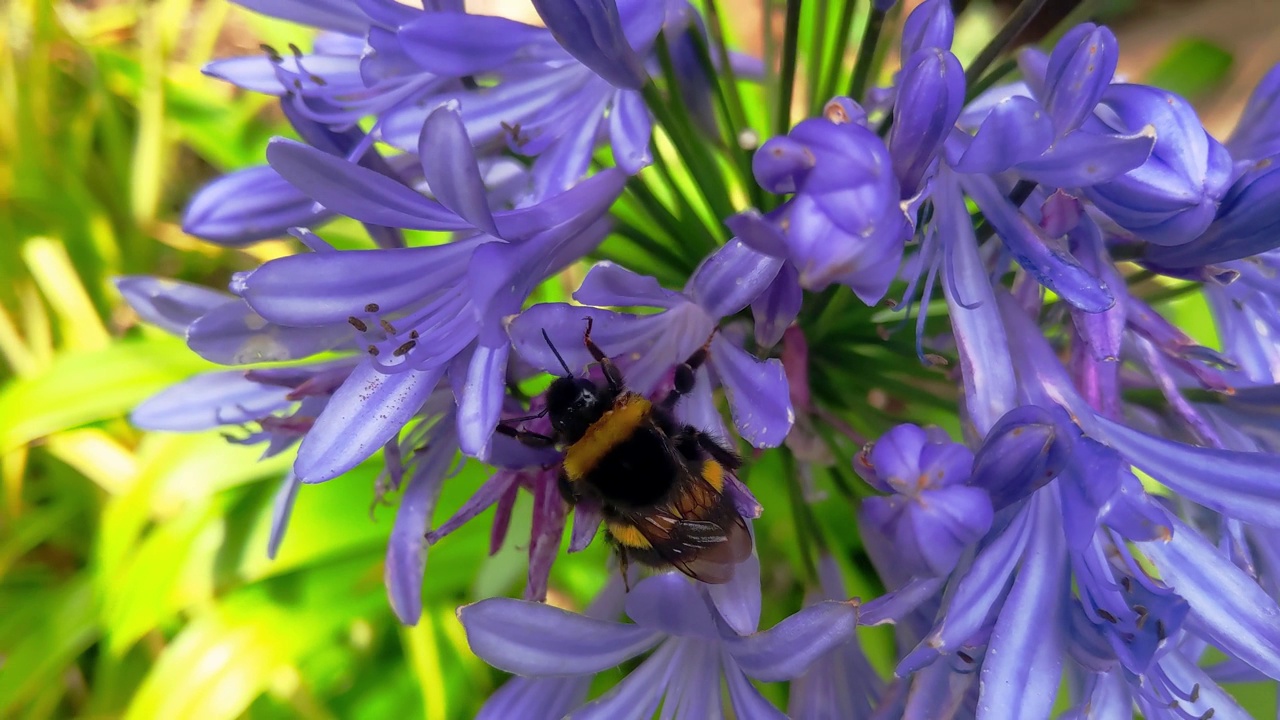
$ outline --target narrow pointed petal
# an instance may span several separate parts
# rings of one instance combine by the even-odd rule
[[[1104,418],[1099,419],[1105,434],[1102,439],[1125,456],[1128,461],[1180,494],[1205,506],[1229,516],[1265,527],[1280,528],[1280,483],[1276,482],[1280,458],[1268,453],[1243,452],[1193,446],[1150,436]]]
[[[570,677],[538,678],[512,677],[489,697],[476,715],[476,720],[507,720],[527,715],[531,708],[536,708],[542,718],[557,719],[566,717],[585,702],[592,678],[588,675]]]
[[[613,667],[653,647],[663,637],[660,633],[638,626],[591,618],[541,603],[503,598],[491,598],[459,608],[458,616],[466,632],[471,650],[486,662],[504,671],[526,676],[539,677],[596,673]]]
[[[649,720],[658,708],[672,675],[672,666],[681,661],[682,644],[678,641],[668,641],[659,646],[655,652],[608,692],[567,716],[572,720]]]
[[[170,387],[144,401],[133,410],[130,419],[135,426],[148,430],[190,432],[210,429],[223,425],[235,425],[251,422],[286,408],[293,403],[286,398],[288,389],[261,384],[247,379],[243,371],[227,371],[201,374]]]
[[[948,157],[956,171],[964,173],[995,173],[1002,172],[1020,163],[1035,159],[1048,149],[1053,141],[1052,124],[1034,100],[1023,96],[1013,96],[996,103],[968,144],[948,142]]]
[[[441,245],[387,250],[359,250],[289,256],[266,262],[248,276],[242,296],[254,310],[272,322],[299,327],[346,323],[349,316],[369,316],[368,305],[376,305],[379,313],[393,312],[423,297],[424,288],[448,286],[458,281],[477,246],[489,239],[481,237]]]
[[[786,375],[780,360],[772,359],[761,361],[717,334],[712,341],[710,363],[725,389],[734,423],[741,436],[755,447],[776,447],[784,441],[795,420],[795,415],[791,406]]]
[[[226,174],[203,187],[192,197],[184,211],[182,225],[184,232],[224,246],[237,247],[266,239],[284,236],[290,228],[300,226],[309,227],[327,220],[332,213],[317,209],[314,202],[268,166],[258,166]]]
[[[267,156],[272,168],[302,192],[331,211],[366,223],[408,229],[433,230],[462,230],[472,228],[470,224],[439,203],[423,196],[407,186],[381,174],[304,144],[276,137],[268,145]]]
[[[574,505],[574,512],[573,525],[568,552],[579,552],[587,548],[598,534],[599,526],[603,519],[602,510],[599,506],[587,500],[583,500]]]
[[[464,453],[474,456],[480,456],[488,443],[499,420],[505,389],[507,363],[510,345],[505,342],[495,347],[490,347],[482,343],[478,345],[471,359],[463,394],[459,399],[458,418],[459,444]]]
[[[419,138],[418,151],[427,184],[440,203],[479,230],[490,235],[498,235],[498,230],[488,205],[487,194],[472,146],[456,102],[450,102],[434,110],[427,118]]]
[[[396,36],[404,50],[423,70],[443,76],[456,77],[487,72],[507,64],[518,57],[522,59],[550,58],[552,49],[558,51],[545,30],[509,19],[490,15],[436,12],[419,15],[415,20],[399,27]]]
[[[782,265],[782,260],[755,250],[735,238],[719,249],[701,264],[687,284],[687,291],[712,317],[725,317],[736,313],[746,307],[769,287]]]
[[[751,555],[735,567],[732,579],[726,583],[706,586],[706,590],[720,616],[733,631],[740,635],[747,635],[755,632],[759,624],[762,598],[760,582],[760,563],[758,553],[753,543]]]
[[[1077,128],[1091,115],[1113,77],[1118,59],[1118,42],[1108,27],[1085,23],[1069,30],[1058,42],[1050,56],[1045,78],[1044,105],[1053,121],[1056,134],[1060,137]]]
[[[935,201],[941,227],[952,237],[943,237],[947,281],[944,288],[958,347],[966,399],[966,408],[980,434],[985,434],[999,419],[1016,406],[1016,384],[1013,369],[1008,353],[1008,342],[986,271],[982,263],[964,202],[953,176],[945,172],[935,186]]]
[[[858,615],[857,606],[852,602],[826,601],[806,607],[768,630],[745,636],[725,638],[724,645],[735,660],[751,677],[766,681],[777,681],[794,679],[805,672],[811,664],[830,651],[854,639]]]
[[[635,306],[669,308],[688,301],[682,294],[662,287],[655,278],[638,274],[608,260],[596,264],[590,269],[573,295],[574,300],[587,305],[626,307]]]
[[[554,231],[563,237],[583,232],[603,217],[621,193],[628,176],[618,168],[610,168],[596,173],[558,194],[537,204],[524,208],[496,213],[495,218],[501,238],[512,241],[522,240],[541,233]]]
[[[623,89],[640,90],[647,78],[643,63],[628,41],[615,0],[532,0],[537,12],[558,42],[581,63],[615,86]],[[646,31],[647,38],[639,38],[646,46],[661,25],[664,6],[660,3],[643,3],[638,24],[652,29],[652,34]]]
[[[629,91],[617,92],[609,113],[609,136],[615,164],[629,174],[635,174],[653,162],[649,146],[652,130],[652,120],[641,93]]]
[[[927,600],[935,595],[942,587],[947,578],[942,577],[914,578],[905,585],[859,606],[859,625],[874,626],[884,624],[896,624]]]
[[[765,699],[732,660],[726,658],[723,662],[725,679],[729,697],[736,717],[766,720],[786,720],[787,716]]]
[[[1042,230],[1025,215],[1019,211],[1001,194],[991,179],[974,174],[961,178],[964,188],[979,206],[987,219],[995,228],[1005,245],[1021,266],[1034,275],[1038,282],[1057,293],[1069,304],[1086,312],[1103,312],[1115,304],[1114,295],[1102,280],[1088,272],[1058,240],[1045,237]]]
[[[294,469],[303,483],[316,483],[334,478],[360,463],[397,434],[419,409],[435,387],[444,371],[444,366],[424,371],[411,370],[392,375],[382,373],[368,360],[355,367],[351,375],[335,393],[300,445]]]
[[[291,327],[269,323],[243,302],[223,304],[210,311],[191,324],[187,332],[187,345],[203,358],[223,365],[240,365],[263,362],[274,362],[300,359],[329,350],[350,341],[352,334],[351,326]]]
[[[235,302],[232,296],[194,284],[149,276],[123,276],[114,279],[115,285],[125,300],[143,321],[180,336],[185,335],[188,326],[203,315],[220,306]]]
[[[774,223],[753,208],[725,219],[726,226],[744,243],[762,253],[784,258],[788,256],[788,248],[785,237]]]
[[[751,303],[753,317],[755,340],[757,344],[764,348],[772,347],[782,340],[785,333],[798,317],[803,301],[803,293],[795,266],[786,262],[779,270],[777,275],[767,289]]]
[[[267,547],[267,557],[272,560],[276,558],[287,529],[297,494],[301,484],[296,475],[291,470],[285,476],[273,500],[272,509],[272,518]]]
[[[1280,154],[1280,64],[1276,64],[1261,80],[1251,95],[1239,120],[1227,144],[1233,158],[1259,159]]]
[[[474,518],[491,506],[504,500],[516,486],[517,472],[509,470],[501,470],[496,472],[478,488],[450,518],[426,534],[427,545],[433,545]]]
[[[909,57],[915,52],[923,48],[937,48],[949,51],[953,40],[955,19],[949,0],[924,0],[911,11],[904,24],[902,34],[902,46],[901,57]]]
[[[1049,718],[1059,687],[1062,669],[1064,612],[1061,602],[1068,577],[1067,559],[1057,518],[1060,511],[1050,492],[1040,492],[1030,501],[1036,508],[1031,535],[1020,570],[999,614],[982,666],[977,718],[984,720]]]
[[[1187,601],[1207,637],[1229,655],[1237,657],[1274,679],[1280,679],[1280,608],[1261,586],[1232,563],[1192,528],[1175,519],[1171,540],[1142,543],[1141,548],[1158,570],[1162,582]]]
[[[1180,711],[1192,717],[1203,717],[1210,712],[1213,720],[1251,720],[1253,716],[1244,710],[1231,695],[1209,677],[1204,670],[1180,652],[1175,651],[1163,655],[1160,661],[1160,667],[1176,687],[1185,689],[1194,687],[1199,689],[1195,701],[1179,699]]]
[[[387,548],[384,577],[391,605],[401,623],[407,625],[416,625],[422,612],[422,588],[426,559],[426,544],[424,536],[446,474],[455,454],[455,445],[446,429],[443,437],[434,438],[423,457],[419,457],[415,468],[402,494]]]

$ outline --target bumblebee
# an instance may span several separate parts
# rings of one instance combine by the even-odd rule
[[[677,401],[694,388],[697,368],[707,359],[709,341],[676,369],[673,389],[657,404],[626,388],[620,370],[591,339],[592,321],[588,318],[583,342],[605,375],[603,385],[574,375],[543,330],[544,338],[566,373],[552,382],[546,394],[546,407],[541,413],[507,422],[518,422],[548,415],[553,431],[548,436],[501,423],[496,430],[531,446],[564,448],[558,487],[569,504],[591,499],[600,505],[608,539],[618,553],[624,577],[630,560],[652,567],[672,566],[694,579],[719,585],[733,578],[735,566],[749,556],[753,545],[746,524],[724,491],[727,474],[742,466],[739,457],[709,434],[676,420],[673,409]]]

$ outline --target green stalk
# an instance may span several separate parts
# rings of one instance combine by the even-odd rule
[[[847,51],[849,35],[851,34],[853,21],[857,0],[845,0],[841,13],[834,46],[828,60],[825,74],[814,103],[824,103],[836,94],[839,79],[842,75],[845,55]]]
[[[873,7],[868,17],[862,40],[859,47],[853,75],[850,82],[848,96],[856,102],[862,102],[873,64],[876,48],[884,23],[885,13]]]
[[[811,12],[808,25],[810,29],[809,50],[806,65],[806,92],[811,115],[815,115],[821,110],[821,104],[826,100],[818,95],[821,83],[828,43],[825,20],[828,16],[829,0],[817,0],[816,6],[810,5]]]
[[[797,50],[802,0],[787,0],[783,42],[782,64],[780,74],[780,86],[774,128],[774,135],[785,135],[791,127],[791,105],[793,100],[797,59]]]
[[[966,101],[972,100],[982,93],[1002,80],[1017,69],[1017,64],[1014,59],[1010,58],[1003,61],[971,86],[967,88]]]
[[[965,78],[966,86],[974,85],[990,65],[1013,41],[1027,26],[1046,4],[1047,0],[1022,0],[993,39],[986,45],[966,70]]]

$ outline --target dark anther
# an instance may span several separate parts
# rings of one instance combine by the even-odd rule
[[[1195,683],[1189,695],[1189,700],[1194,703],[1198,701],[1200,692],[1200,683]]]
[[[411,330],[409,335],[411,339],[415,339],[415,340],[419,338],[419,332],[416,330]]]
[[[1121,584],[1126,592],[1132,592],[1132,579],[1128,576],[1123,576],[1121,579]]]
[[[394,350],[393,355],[397,357],[403,356],[413,349],[418,342],[414,340],[409,340],[404,343]]]
[[[348,323],[360,332],[366,332],[368,329],[367,325],[361,320],[351,315],[348,319]]]
[[[1200,716],[1200,720],[1210,720],[1214,717],[1215,713],[1215,709],[1211,708],[1204,713]]]
[[[1115,625],[1118,621],[1116,617],[1108,611],[1101,609],[1097,610],[1098,615],[1108,622]]]
[[[1167,638],[1167,630],[1163,621],[1164,620],[1157,620],[1156,625],[1156,632],[1158,640],[1162,642]]]
[[[376,303],[368,303],[365,307],[365,311],[371,313],[375,313],[379,311],[381,307]]]
[[[1137,627],[1141,630],[1145,624],[1149,614],[1149,610],[1143,605],[1133,605],[1133,609],[1137,616]]]
[[[302,83],[300,79],[294,78],[292,83],[295,89],[302,90]]]
[[[379,355],[379,351],[377,347],[373,345],[369,345],[367,350],[370,355],[375,357]]]
[[[270,62],[277,64],[282,62],[283,58],[273,46],[263,43],[259,47],[267,56]]]
[[[1166,707],[1169,709],[1180,709],[1180,704],[1176,699],[1169,702]]]
[[[322,87],[326,86],[327,82],[320,76],[314,74],[310,74],[309,79],[316,85]]]
[[[288,47],[292,54],[297,58],[302,58],[303,54],[299,47],[293,43],[289,43]]]
[[[395,335],[396,331],[393,325],[388,321],[383,319],[378,322],[383,330],[390,335]]]
[[[956,654],[960,659],[966,663],[972,664],[974,662],[974,658],[970,655],[962,651],[957,651]]]

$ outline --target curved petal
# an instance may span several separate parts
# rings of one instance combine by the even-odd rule
[[[663,288],[655,278],[638,274],[610,261],[600,261],[592,267],[573,296],[578,302],[588,305],[621,307],[640,306],[667,308],[689,300],[680,293]]]
[[[999,614],[982,664],[978,716],[984,720],[1048,718],[1058,693],[1062,669],[1065,619],[1062,601],[1069,574],[1066,554],[1057,520],[1060,510],[1049,493],[1041,491],[1031,501],[1037,508],[1025,560]]]
[[[602,520],[602,511],[599,505],[585,499],[574,504],[574,518],[568,552],[579,552],[587,548],[598,533],[599,527]]]
[[[540,233],[554,231],[564,236],[575,234],[584,231],[604,216],[620,194],[628,176],[617,168],[610,168],[596,173],[552,197],[532,206],[494,214],[502,238],[513,241],[531,237]]]
[[[616,87],[638,91],[643,86],[647,76],[640,58],[629,43],[615,0],[533,0],[534,7],[559,44],[583,64]],[[643,3],[639,6],[646,12],[636,24],[652,28],[653,34],[657,34],[665,8],[662,3]],[[653,36],[637,39],[646,45]]]
[[[787,716],[761,695],[730,658],[723,660],[725,678],[729,697],[736,717],[766,720],[786,720]]]
[[[302,441],[293,469],[303,483],[316,483],[331,479],[354,467],[395,436],[424,403],[443,374],[444,366],[422,371],[411,370],[391,375],[380,372],[371,361],[364,361],[354,369],[351,375],[335,393]]]
[[[1061,136],[1078,127],[1094,110],[1114,75],[1118,58],[1118,42],[1109,28],[1085,23],[1067,31],[1054,47],[1047,66],[1043,96],[1045,109],[1053,121],[1056,133]]]
[[[261,384],[247,379],[243,371],[225,371],[201,374],[166,389],[144,401],[133,410],[129,418],[135,426],[147,430],[187,432],[206,430],[223,425],[237,425],[253,421],[288,407],[293,403],[287,399],[288,388]]]
[[[464,453],[474,456],[481,456],[498,422],[505,393],[505,383],[508,357],[510,345],[504,342],[496,347],[490,347],[482,343],[478,345],[472,357],[462,395],[459,399],[458,418],[459,444]]]
[[[302,192],[331,211],[366,223],[408,229],[433,230],[462,230],[472,228],[470,224],[437,202],[427,198],[405,185],[382,174],[304,144],[281,138],[273,138],[267,147],[267,156],[272,168]]]
[[[496,236],[498,231],[488,205],[488,198],[473,149],[456,102],[449,102],[433,111],[424,124],[419,138],[418,151],[427,184],[439,202],[448,209],[484,233]]]
[[[286,475],[273,500],[272,509],[272,518],[267,547],[267,557],[273,561],[277,555],[288,525],[299,488],[302,484],[291,470]]]
[[[479,237],[436,246],[372,250],[359,250],[287,256],[265,263],[247,277],[242,297],[264,318],[285,325],[299,327],[346,323],[349,317],[367,317],[372,313],[393,312],[427,296],[432,292],[456,283],[464,274],[475,248],[492,238]]]
[[[1073,132],[1058,141],[1039,157],[1018,164],[1015,170],[1024,177],[1051,188],[1068,188],[1085,187],[1109,181],[1142,165],[1150,155],[1155,140],[1154,131],[1148,127],[1133,135],[1098,134],[1082,131]]]
[[[331,214],[317,208],[314,202],[268,166],[259,166],[228,173],[201,188],[190,200],[184,211],[182,225],[184,232],[221,245],[236,247],[266,239],[284,236],[290,228],[316,225],[328,219]]]
[[[793,679],[804,673],[810,665],[828,652],[854,639],[858,618],[857,604],[851,602],[825,601],[807,607],[783,620],[769,630],[741,637],[727,637],[723,641],[727,650],[746,673],[757,680],[776,681]]]
[[[786,258],[789,252],[785,237],[773,222],[754,209],[749,209],[736,215],[731,216],[724,221],[727,226],[739,240],[758,251],[775,257]]]
[[[634,657],[657,644],[663,637],[661,633],[637,626],[592,618],[541,603],[503,598],[492,598],[459,608],[457,616],[465,629],[471,651],[494,667],[520,675],[536,677],[574,675],[601,672]]]
[[[799,284],[799,277],[794,265],[788,262],[782,265],[777,275],[767,289],[751,303],[754,325],[754,334],[756,343],[764,348],[772,347],[782,340],[785,333],[799,315],[803,301],[803,291]]]
[[[588,318],[593,322],[592,339],[611,356],[644,351],[653,343],[655,316],[637,316],[596,308],[557,303],[542,303],[527,309],[510,322],[507,327],[513,346],[520,356],[536,367],[557,375],[565,372],[542,335],[544,329],[574,375],[579,375],[594,361],[582,342]]]
[[[142,320],[176,335],[185,335],[188,326],[205,314],[221,306],[235,303],[235,299],[230,295],[197,285],[174,280],[149,276],[124,276],[113,278],[114,283],[125,300]]]
[[[585,700],[591,684],[592,677],[587,675],[568,677],[536,678],[514,677],[508,680],[489,697],[476,715],[476,720],[508,720],[512,718],[527,717],[532,708],[536,708],[539,716],[548,720],[567,717],[575,709],[581,706]]]
[[[188,346],[202,357],[216,363],[230,365],[285,361],[303,358],[334,348],[350,340],[353,334],[350,326],[331,325],[315,327],[291,327],[267,322],[244,302],[224,304],[205,314],[189,326],[186,336]]]
[[[780,360],[772,359],[761,361],[717,334],[712,341],[710,363],[725,389],[730,410],[740,435],[755,447],[776,447],[784,441],[795,420],[795,415],[791,405],[786,375]]]
[[[677,664],[683,659],[681,641],[672,640],[662,644],[653,654],[607,693],[567,716],[572,720],[647,720],[652,717],[668,688],[668,684]]]
[[[707,585],[706,590],[714,606],[725,623],[738,635],[747,635],[755,632],[758,628],[761,610],[760,563],[758,553],[753,543],[752,551],[749,557],[735,567],[733,576],[728,583]]]
[[[703,262],[687,283],[686,292],[713,317],[720,318],[734,314],[746,307],[766,290],[777,274],[783,262],[780,258],[761,253],[737,239],[732,239]]]
[[[491,71],[516,59],[533,59],[550,55],[549,50],[560,52],[544,29],[498,16],[447,12],[420,14],[417,19],[399,27],[397,34],[400,46],[423,70],[443,76],[458,77]]]
[[[1207,637],[1229,655],[1237,657],[1274,679],[1280,679],[1280,608],[1259,584],[1247,575],[1192,528],[1173,518],[1173,531],[1171,540],[1140,543],[1142,550],[1159,571],[1161,581],[1186,600]]]
[[[668,635],[712,639],[717,637],[715,622],[701,594],[691,581],[680,573],[668,572],[649,577],[637,584],[626,597],[625,607],[627,615],[640,626]]]
[[[390,602],[400,622],[406,625],[416,625],[422,611],[422,588],[426,559],[426,542],[424,536],[449,466],[454,461],[456,445],[451,437],[435,437],[427,447],[425,455],[416,460],[417,464],[402,494],[387,547],[384,576]],[[445,435],[452,435],[446,430]]]
[[[948,157],[956,171],[964,173],[1000,173],[1019,163],[1039,157],[1053,143],[1053,127],[1034,100],[1023,96],[1013,96],[1003,99],[994,105],[974,136],[968,143],[951,141],[948,145]]]
[[[652,162],[649,144],[652,131],[652,121],[641,93],[632,91],[622,91],[615,94],[613,103],[609,112],[609,137],[615,163],[629,174],[635,174]]]
[[[1269,453],[1243,452],[1193,446],[1147,435],[1099,416],[1104,435],[1101,439],[1124,455],[1128,461],[1187,498],[1231,517],[1271,528],[1280,528],[1280,457]]]
[[[362,36],[368,29],[370,24],[369,19],[356,3],[345,0],[236,0],[236,4],[261,14],[321,29],[354,36]]]

